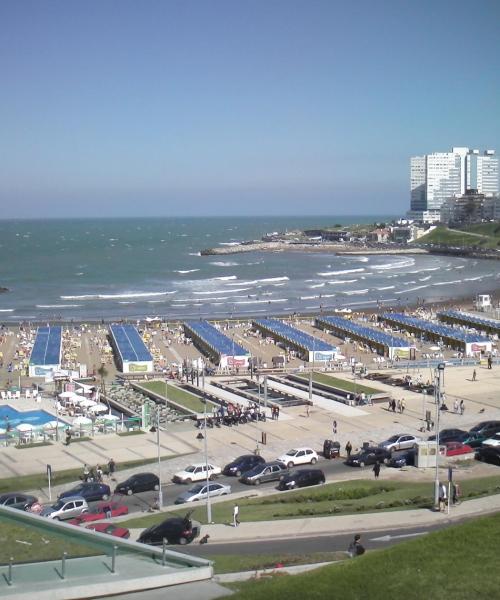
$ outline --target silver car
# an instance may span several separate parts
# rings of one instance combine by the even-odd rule
[[[388,451],[403,450],[416,448],[418,442],[422,440],[420,437],[409,434],[397,434],[392,436],[388,439],[380,443],[379,447],[383,448]]]
[[[60,499],[53,505],[44,507],[40,514],[43,516],[56,520],[64,520],[77,517],[84,513],[89,511],[89,507],[87,501],[83,498],[78,496],[74,496]]]
[[[175,504],[179,504],[207,499],[208,495],[211,498],[226,495],[231,493],[231,486],[219,483],[200,483],[195,485],[187,491],[183,493],[175,500]]]

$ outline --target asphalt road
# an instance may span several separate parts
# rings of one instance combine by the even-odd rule
[[[346,551],[353,538],[353,534],[343,534],[327,533],[326,535],[307,538],[294,538],[274,540],[260,540],[255,542],[213,543],[209,542],[204,546],[196,542],[183,548],[181,552],[198,556],[214,559],[219,555],[235,555],[284,554],[309,554],[315,552],[323,552]],[[362,543],[367,551],[383,548],[425,535],[431,531],[441,529],[449,524],[440,524],[433,526],[425,526],[408,529],[396,529],[365,532],[362,536]]]
[[[118,495],[114,495],[112,499],[121,502],[128,506],[130,513],[139,512],[143,512],[153,505],[159,493],[152,491],[135,494],[131,496]],[[247,491],[251,493],[258,489],[259,492],[266,491],[270,493],[277,491],[277,481],[273,482],[263,483],[257,488],[251,485],[244,484],[239,481],[237,477],[228,477],[222,475],[216,478],[216,481],[231,486],[232,493]],[[343,459],[336,459],[328,460],[321,458],[314,467],[323,470],[327,479],[341,473],[359,471],[359,467],[350,467],[344,464]],[[188,490],[191,486],[167,482],[162,485],[163,499],[163,505],[172,505],[180,494]],[[372,475],[371,468],[369,465],[363,469],[368,477]],[[295,468],[307,468],[312,465],[303,465]],[[114,481],[110,486],[113,490],[116,485]],[[121,481],[118,475],[117,482]],[[91,507],[96,504],[98,503],[91,503]]]

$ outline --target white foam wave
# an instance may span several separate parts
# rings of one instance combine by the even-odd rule
[[[37,303],[36,308],[45,309],[63,308],[61,309],[69,308],[77,308],[83,306],[80,304],[63,304],[43,305],[38,305]]]
[[[342,292],[345,294],[348,295],[363,295],[367,293],[368,293],[369,289],[364,289],[360,290],[354,290]]]
[[[434,286],[451,285],[455,284],[462,283],[462,280],[456,280],[452,281],[438,282],[431,284]]]
[[[312,295],[314,296],[302,296],[301,295],[300,300],[308,300],[317,299],[321,296],[317,295]]]
[[[289,277],[285,276],[281,276],[283,277],[268,278],[252,280],[244,281],[240,281],[236,283],[229,283],[228,286],[235,285],[256,285],[260,283],[267,283],[274,284],[277,282],[289,281]]]
[[[477,281],[482,279],[484,277],[482,276],[476,276],[478,277],[465,278],[464,281]]]
[[[389,270],[393,269],[406,268],[415,265],[415,259],[411,258],[409,259],[405,259],[394,262],[385,263],[380,265],[374,265],[369,268],[377,270]]]
[[[214,262],[210,262],[211,265],[219,267],[226,267],[239,266],[239,264],[238,262],[226,261],[216,261]]]
[[[235,241],[233,242],[219,242],[219,245],[224,246],[239,246],[240,244],[240,242]]]
[[[140,298],[164,296],[175,294],[177,290],[173,291],[157,292],[119,293],[121,294],[98,294],[76,295],[60,296],[60,300],[112,300],[128,298]]]
[[[385,286],[381,287],[377,287],[376,290],[382,291],[390,289],[394,289],[396,287],[394,286]]]
[[[311,289],[318,288],[321,288],[325,286],[325,283],[319,283],[321,284],[317,284],[309,286],[307,286]]]
[[[188,253],[188,255],[193,256],[201,256],[201,252],[197,252],[193,253]]]
[[[14,312],[15,309],[0,309],[0,312],[4,313],[5,312],[7,313]]]
[[[351,279],[349,280],[333,280],[326,282],[330,285],[343,284],[353,283],[359,280],[357,279]]]
[[[393,293],[397,295],[404,294],[410,292],[415,291],[429,287],[429,285],[424,285],[420,286],[417,286],[413,288],[409,288],[404,290],[400,290]]]
[[[247,287],[246,288],[226,289],[222,290],[204,291],[195,291],[192,293],[199,295],[210,295],[224,293],[233,293],[245,291],[246,291],[252,288]]]
[[[233,304],[258,304],[267,303],[265,304],[278,303],[286,302],[289,300],[287,299],[276,299],[272,300],[254,300],[238,301]]]
[[[348,269],[335,271],[321,272],[317,273],[317,275],[323,277],[327,277],[337,275],[345,274],[362,272],[366,270],[363,268],[357,268],[355,269]]]
[[[201,270],[199,269],[191,269],[189,270],[176,270],[173,272],[181,274],[186,274],[196,272]]]
[[[427,280],[431,279],[432,276],[425,276],[427,277],[419,278],[419,281],[423,282],[424,281],[429,281]]]
[[[211,277],[210,281],[225,281],[236,280],[238,276],[234,275],[230,275],[232,276],[224,276],[212,278]],[[241,283],[238,283],[238,285],[241,285]]]

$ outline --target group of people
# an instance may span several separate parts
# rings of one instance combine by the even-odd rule
[[[82,481],[86,483],[90,482],[94,482],[101,483],[103,480],[104,472],[102,466],[98,465],[94,468],[88,466],[85,462],[83,469],[83,473],[81,477]],[[116,470],[116,464],[112,457],[107,464],[107,469],[106,473],[109,478],[112,479],[114,478],[114,474]]]
[[[388,410],[393,412],[395,413],[397,408],[397,410],[400,414],[404,413],[404,411],[406,407],[406,403],[404,399],[398,399],[397,401],[393,398],[388,401],[390,402],[389,403]]]

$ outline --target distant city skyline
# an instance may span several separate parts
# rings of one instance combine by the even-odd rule
[[[465,144],[472,148],[500,148],[500,119],[497,104],[500,94],[499,41],[500,4],[495,0],[479,0],[472,12],[466,0],[423,1],[415,4],[386,0],[377,3],[361,0],[352,5],[333,0],[287,0],[243,2],[216,0],[210,3],[167,0],[74,3],[5,0],[0,4],[2,92],[0,99],[0,196],[3,218],[112,216],[283,215],[405,214],[409,204],[409,158]],[[457,39],[467,39],[466,49],[459,49]]]

